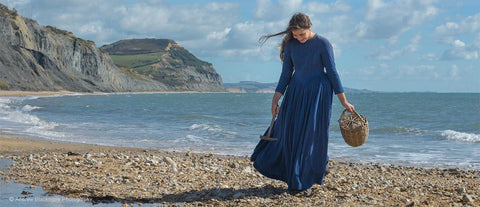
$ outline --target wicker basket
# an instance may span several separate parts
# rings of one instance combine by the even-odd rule
[[[356,147],[360,146],[365,143],[368,138],[369,130],[368,123],[367,119],[363,116],[354,111],[354,113],[348,114],[344,114],[348,110],[344,110],[341,115],[340,119],[338,120],[342,135],[346,143],[352,147]]]

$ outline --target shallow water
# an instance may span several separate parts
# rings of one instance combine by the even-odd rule
[[[15,183],[12,181],[8,181],[4,180],[2,176],[0,176],[0,206],[36,206],[45,207],[64,206],[68,205],[74,207],[86,206],[91,205],[79,199],[69,198],[57,195],[50,195],[46,192],[40,187],[33,186]],[[6,170],[12,163],[9,159],[0,159],[0,170]]]

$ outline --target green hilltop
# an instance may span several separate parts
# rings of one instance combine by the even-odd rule
[[[198,86],[204,87],[208,83],[214,85],[215,91],[223,89],[220,75],[217,74],[211,63],[206,62],[199,59],[174,41],[169,39],[131,39],[127,40],[121,40],[112,44],[102,46],[99,50],[108,53],[114,63],[118,67],[125,73],[131,76],[141,79],[152,79],[160,82],[178,90],[198,90]]]

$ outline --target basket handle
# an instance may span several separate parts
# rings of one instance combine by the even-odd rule
[[[363,117],[354,110],[353,113],[350,114],[354,114],[359,118],[364,121],[365,121]],[[342,118],[345,114],[345,112],[347,112],[347,110],[346,108],[345,111],[344,109],[341,115]]]

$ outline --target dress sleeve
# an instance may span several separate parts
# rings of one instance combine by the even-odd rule
[[[279,92],[283,95],[289,83],[292,76],[293,70],[293,63],[291,55],[291,49],[289,45],[290,44],[286,44],[284,50],[284,57],[282,67],[282,72],[278,83],[275,91]]]
[[[327,76],[330,82],[335,93],[336,94],[343,93],[344,91],[343,87],[336,69],[334,57],[334,54],[332,46],[328,40],[326,40],[325,43],[325,51],[323,52],[322,53],[321,57],[323,62],[326,69]]]

